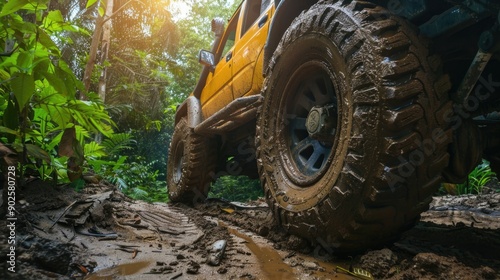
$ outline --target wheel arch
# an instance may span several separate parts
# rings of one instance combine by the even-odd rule
[[[265,72],[269,64],[269,62],[283,35],[290,25],[294,19],[304,11],[308,9],[319,0],[282,0],[280,1],[274,1],[278,3],[270,28],[268,37],[264,47],[264,52],[263,73],[265,76]]]
[[[175,126],[183,117],[187,117],[188,127],[192,128],[196,127],[201,122],[202,118],[202,114],[201,103],[199,99],[193,96],[189,96],[185,101],[178,106],[175,116]]]

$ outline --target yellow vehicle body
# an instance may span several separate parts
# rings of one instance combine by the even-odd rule
[[[275,10],[275,8],[271,1],[257,1],[247,0],[242,3],[229,21],[228,26],[214,56],[216,60],[214,69],[209,73],[204,87],[201,93],[200,98],[202,109],[202,116],[205,119],[211,116],[239,97],[254,95],[260,92],[263,82],[263,77],[262,73],[263,61],[264,47],[267,37],[271,18]]]

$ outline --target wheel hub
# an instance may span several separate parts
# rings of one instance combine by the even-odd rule
[[[336,141],[336,130],[338,126],[339,112],[337,97],[336,78],[325,64],[316,60],[312,60],[304,63],[294,71],[283,92],[287,93],[284,97],[279,99],[283,106],[279,114],[287,119],[283,122],[286,126],[279,135],[279,145],[281,152],[281,158],[287,178],[291,180],[296,187],[307,188],[313,187],[325,174],[329,170],[330,164],[333,160],[333,153]]]
[[[306,120],[306,126],[309,136],[317,140],[324,141],[332,141],[332,137],[335,133],[336,127],[336,120],[337,114],[335,105],[331,104],[332,105],[320,106],[315,106],[310,110]]]

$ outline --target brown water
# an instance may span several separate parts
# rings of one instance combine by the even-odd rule
[[[257,258],[261,267],[262,271],[268,279],[296,279],[296,277],[292,271],[292,268],[283,262],[281,257],[275,250],[270,247],[262,246],[257,245],[252,239],[252,238],[232,228],[228,228],[228,231],[232,234],[248,242],[245,244]]]
[[[270,246],[257,244],[251,237],[219,221],[219,225],[226,227],[230,233],[246,241],[245,244],[248,248],[256,257],[259,262],[260,267],[266,279],[300,279],[304,275],[283,261],[283,257],[275,250]],[[321,279],[354,279],[351,277],[341,273],[336,273],[335,269],[338,264],[329,262],[321,261],[309,256],[298,254],[297,255],[306,262],[315,262],[318,266],[318,268],[305,272]]]
[[[136,274],[140,271],[145,268],[153,262],[151,261],[139,261],[141,262],[136,262],[123,264],[113,267],[101,270],[97,272],[93,273],[83,279],[87,280],[107,280],[116,279],[116,276],[127,276]]]

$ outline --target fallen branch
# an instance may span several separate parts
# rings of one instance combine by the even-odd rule
[[[176,274],[171,277],[170,279],[175,279],[183,275],[183,274],[184,273],[180,272]]]
[[[70,243],[76,236],[76,233],[74,225],[71,226],[71,230],[73,234],[73,235],[69,240]]]
[[[43,229],[43,228],[33,224],[33,226],[32,224],[33,228],[37,229],[45,233],[46,233],[45,229]]]
[[[116,246],[123,248],[137,248],[141,246],[136,245],[120,244],[116,244]]]
[[[157,230],[162,233],[172,234],[173,235],[178,235],[183,234],[186,232],[184,231],[176,231],[163,228],[159,227],[157,227]]]
[[[133,228],[144,229],[148,229],[149,226],[147,225],[141,224],[127,223],[129,222],[123,223],[122,221],[121,225],[135,227]]]
[[[136,249],[119,248],[115,248],[115,250],[120,250],[128,253],[141,252],[140,250]]]
[[[77,203],[78,200],[76,200],[73,202],[64,209],[64,210],[59,216],[53,223],[49,228],[50,231],[55,225],[64,215],[73,205]]]
[[[112,239],[116,239],[118,237],[117,233],[93,233],[83,232],[79,230],[75,230],[76,233],[83,235],[97,237],[107,238]],[[103,240],[102,238],[101,240]]]
[[[97,240],[101,241],[112,240],[116,240],[118,236],[107,236],[105,237],[100,238]]]

